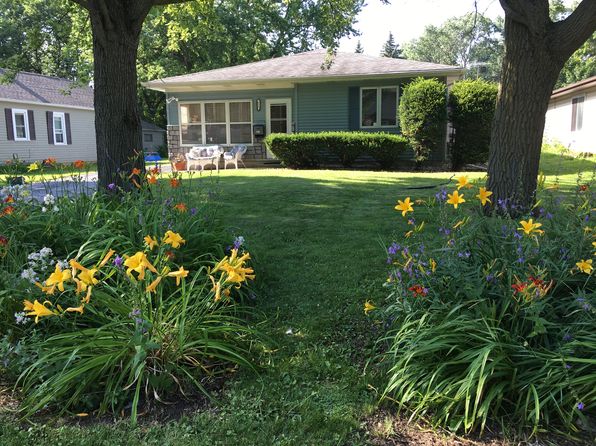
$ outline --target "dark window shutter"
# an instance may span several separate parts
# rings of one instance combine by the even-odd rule
[[[348,124],[349,130],[359,130],[360,126],[360,87],[349,87],[348,94],[348,112],[349,110],[348,119]]]
[[[12,141],[14,141],[14,133],[13,124],[12,113],[12,109],[8,108],[5,108],[5,116],[7,132],[7,140]]]
[[[29,133],[30,140],[36,140],[35,122],[34,119],[34,111],[32,110],[28,110],[27,113],[28,117]]]
[[[55,144],[54,143],[53,122],[53,112],[49,111],[46,111],[47,130],[48,138],[48,143],[51,145]]]
[[[66,141],[68,146],[72,144],[71,129],[70,119],[70,115],[69,113],[65,113]]]

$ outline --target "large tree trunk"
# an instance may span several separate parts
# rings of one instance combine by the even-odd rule
[[[151,6],[150,1],[145,5],[138,1],[116,0],[98,0],[89,2],[89,11],[93,33],[95,122],[99,185],[104,188],[111,184],[119,185],[126,189],[130,187],[129,175],[134,166],[144,171],[144,160],[142,150],[142,133],[137,94],[137,83],[136,62],[139,39],[143,21]]]
[[[506,50],[503,62],[502,77],[492,130],[488,174],[488,188],[493,191],[495,198],[508,201],[523,208],[531,204],[535,194],[544,126],[546,113],[550,96],[564,62],[554,59],[548,50],[548,42],[544,38],[532,36],[528,28],[507,18],[505,26],[506,40]]]

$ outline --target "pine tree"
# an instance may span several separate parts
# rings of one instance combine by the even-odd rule
[[[390,30],[388,40],[384,44],[381,51],[380,55],[384,57],[397,58],[402,58],[402,50],[397,42],[396,44],[393,34]]]
[[[364,49],[362,45],[360,40],[358,40],[357,45],[355,49],[355,53],[356,53],[360,54],[364,52]]]

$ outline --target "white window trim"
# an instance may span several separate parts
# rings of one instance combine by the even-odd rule
[[[380,125],[382,117],[382,106],[381,102],[382,94],[382,89],[396,88],[396,104],[399,108],[399,85],[382,85],[384,86],[370,87],[361,87],[359,97],[359,128],[363,129],[367,129],[386,128],[395,129],[399,127],[399,123],[397,119],[397,108],[396,111],[396,125]],[[376,113],[377,119],[374,125],[370,126],[366,126],[362,125],[362,94],[363,90],[377,90],[377,108]]]
[[[277,99],[266,99],[266,133],[267,135],[271,134],[271,115],[270,106],[272,105],[285,104],[287,108],[287,114],[286,118],[287,122],[287,133],[290,134],[292,133],[292,109],[291,98],[281,98]]]
[[[54,145],[67,145],[66,125],[65,114],[64,112],[52,112],[52,126]],[[55,119],[60,118],[62,124],[62,128],[61,130],[63,138],[63,142],[57,142],[56,138],[56,134]]]
[[[180,147],[192,147],[198,144],[195,143],[189,144],[184,144],[182,140],[182,125],[195,126],[201,126],[202,136],[201,146],[202,145],[212,144],[206,142],[206,125],[226,125],[226,143],[221,143],[217,145],[230,146],[237,144],[253,144],[254,138],[252,133],[253,119],[253,99],[232,99],[230,100],[219,100],[197,101],[183,101],[178,103],[179,134]],[[230,122],[230,103],[236,103],[239,102],[246,102],[250,104],[250,122]],[[225,108],[226,122],[205,122],[205,104],[209,104],[212,103],[225,103]],[[251,138],[250,142],[242,143],[232,143],[230,125],[234,124],[251,124]],[[181,118],[181,107],[185,105],[199,105],[201,112],[201,123],[191,123],[183,124]]]
[[[582,113],[582,127],[579,129],[577,129],[577,115],[576,117],[575,128],[570,131],[574,134],[575,134],[582,131],[584,127],[583,124],[583,120],[584,104],[586,103],[586,99],[587,99],[585,94],[581,95],[575,96],[571,98],[571,107],[572,113],[571,118],[573,121],[573,101],[576,99],[584,99],[581,103]],[[580,104],[579,101],[578,104]]]
[[[14,141],[30,141],[29,119],[28,115],[28,111],[24,109],[12,109],[13,131]],[[21,114],[24,116],[25,130],[25,138],[21,138],[17,136],[16,116],[16,115]]]

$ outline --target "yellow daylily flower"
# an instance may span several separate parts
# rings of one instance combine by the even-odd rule
[[[530,235],[534,233],[535,232],[541,234],[545,233],[544,232],[544,231],[539,229],[542,225],[543,224],[536,222],[535,224],[531,218],[527,221],[520,221],[521,227],[517,228],[519,230],[523,230],[523,231],[526,235]]]
[[[24,301],[24,310],[27,311],[26,316],[35,316],[35,323],[37,324],[40,317],[58,316],[58,312],[57,312],[46,307],[46,303],[53,305],[48,301],[41,303],[36,300],[32,303],[29,301]]]
[[[459,227],[464,225],[466,223],[466,219],[463,219],[459,221],[453,226],[453,230],[454,229],[460,228]]]
[[[137,272],[137,280],[144,280],[146,268],[157,275],[157,271],[153,265],[149,261],[147,257],[144,253],[139,251],[135,255],[126,258],[124,262],[124,266],[128,268],[126,274],[130,277],[134,279],[132,272]]]
[[[45,287],[51,287],[57,286],[60,291],[64,293],[64,283],[72,278],[71,270],[66,269],[62,270],[59,264],[56,263],[55,270],[49,277],[45,282]],[[52,287],[51,291],[46,294],[53,294],[54,290]]]
[[[213,276],[209,274],[209,277],[211,281],[213,286],[212,290],[215,294],[215,302],[219,301],[221,298],[221,285],[220,280],[216,282]]]
[[[492,204],[491,200],[487,197],[489,197],[494,193],[490,191],[489,191],[484,187],[480,187],[479,190],[479,194],[476,195],[476,198],[478,198],[483,206],[487,203],[487,202]]]
[[[28,172],[31,172],[39,169],[40,168],[38,163],[36,162],[29,164],[28,168]]]
[[[79,307],[70,307],[65,310],[67,312],[77,312],[81,314],[83,314],[84,310],[84,305],[80,305]]]
[[[467,176],[460,176],[457,180],[457,190],[459,190],[464,187],[467,188],[471,188],[472,186],[469,182]]]
[[[367,300],[364,304],[364,311],[365,315],[368,315],[369,312],[374,310],[377,308],[371,302]]]
[[[169,244],[170,245],[174,248],[176,249],[186,242],[179,233],[174,233],[173,231],[169,230],[165,233],[165,235],[163,241],[165,244]]]
[[[144,237],[144,239],[145,245],[151,250],[153,250],[154,247],[158,246],[158,242],[157,239],[154,238],[149,235],[148,235]]]
[[[459,193],[456,189],[452,194],[448,194],[448,199],[446,202],[453,205],[455,209],[457,209],[459,204],[463,203],[467,200],[464,199],[464,194],[459,195]]]
[[[170,277],[175,277],[176,281],[176,286],[179,286],[182,278],[186,278],[188,275],[189,271],[185,270],[183,266],[181,266],[178,271],[169,272],[167,275]]]
[[[580,271],[587,274],[591,274],[593,270],[592,259],[584,260],[582,259],[581,261],[576,263],[576,265]]]
[[[436,268],[437,264],[435,260],[431,258],[429,261],[431,267],[431,271],[434,273],[436,270]]]
[[[158,276],[151,284],[146,287],[146,291],[149,292],[155,292],[156,289],[158,285],[161,281],[162,280],[162,276]]]
[[[115,253],[116,252],[112,249],[110,249],[106,254],[98,266],[98,268],[102,268],[110,259]]]
[[[402,212],[402,216],[407,216],[405,215],[409,212],[413,212],[413,208],[411,202],[410,197],[406,197],[404,201],[398,200],[398,204],[396,205],[394,209]]]

